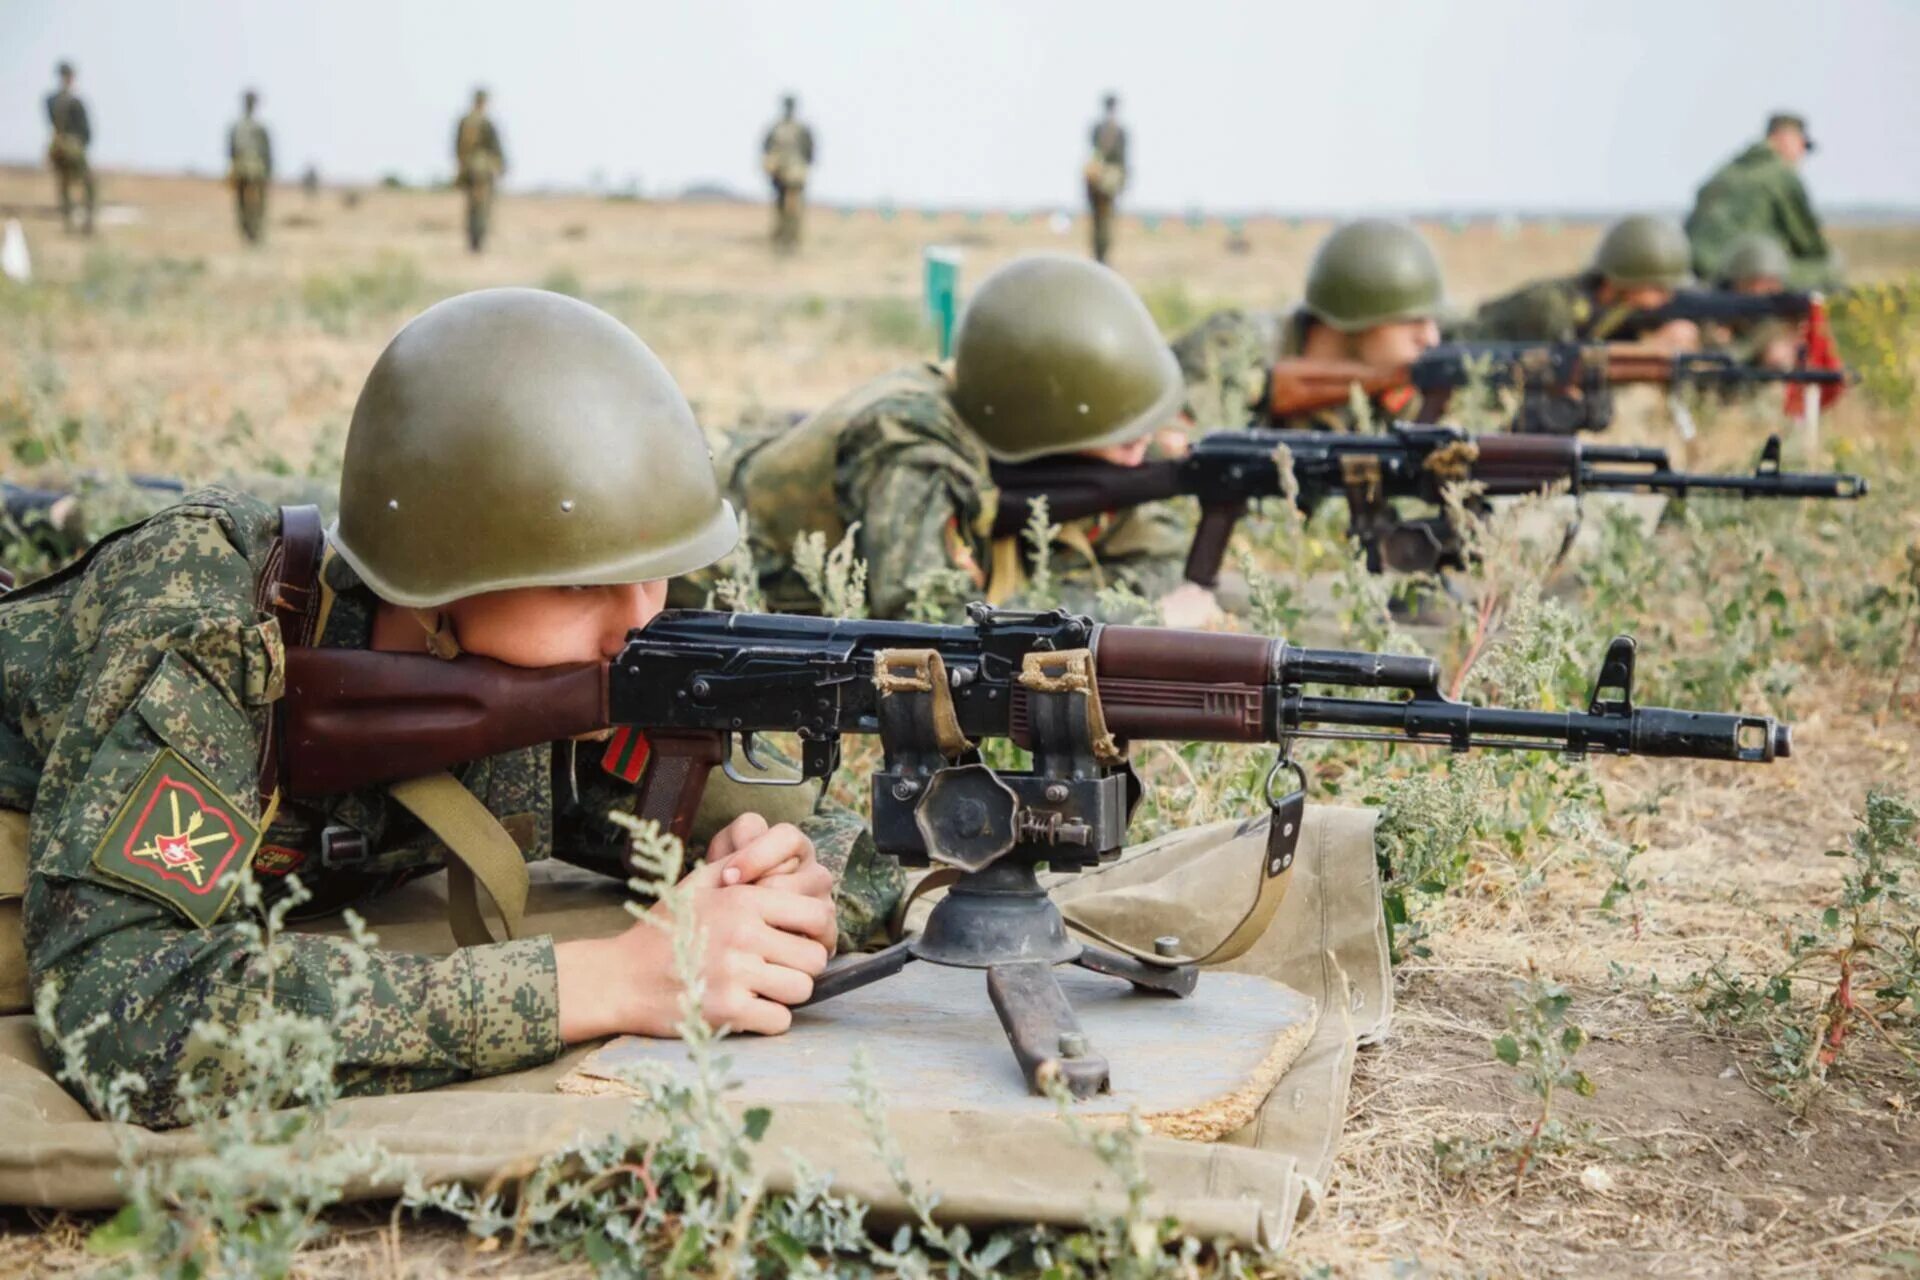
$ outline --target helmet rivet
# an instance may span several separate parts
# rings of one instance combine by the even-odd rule
[[[575,505],[574,500],[570,499],[565,499],[560,502],[560,510],[564,513],[571,513],[574,509]]]
[[[390,510],[399,510],[399,504],[397,499],[390,499],[387,505]]]

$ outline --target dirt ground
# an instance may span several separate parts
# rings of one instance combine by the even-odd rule
[[[1898,1061],[1868,1059],[1801,1111],[1773,1099],[1752,1076],[1753,1043],[1709,1032],[1672,989],[1723,954],[1760,958],[1778,951],[1778,919],[1808,912],[1833,893],[1840,871],[1821,852],[1843,845],[1870,782],[1919,790],[1920,729],[1899,715],[1882,724],[1818,709],[1798,722],[1796,758],[1762,771],[1616,761],[1598,765],[1616,815],[1659,791],[1658,813],[1625,819],[1649,846],[1635,928],[1599,916],[1606,875],[1593,867],[1481,868],[1444,910],[1431,955],[1399,969],[1399,1013],[1388,1042],[1363,1054],[1337,1170],[1320,1207],[1295,1235],[1290,1264],[1345,1275],[1920,1275],[1920,1088]],[[457,193],[276,189],[264,248],[239,243],[224,186],[201,180],[102,174],[103,228],[92,242],[59,234],[43,172],[0,169],[0,212],[23,218],[38,274],[100,282],[97,310],[0,310],[0,394],[40,385],[91,432],[118,423],[120,458],[130,465],[177,466],[181,439],[243,471],[266,455],[302,469],[337,446],[361,378],[394,328],[432,299],[485,284],[564,286],[616,312],[660,352],[710,426],[763,410],[806,409],[928,349],[918,309],[922,245],[962,247],[964,287],[1019,252],[1084,250],[1085,220],[1059,235],[1040,217],[813,212],[799,257],[772,256],[763,207],[509,196],[495,212],[496,241],[479,257],[462,246]],[[1532,962],[1570,986],[1593,1042],[1581,1056],[1597,1092],[1556,1108],[1577,1137],[1536,1165],[1517,1194],[1509,1177],[1444,1178],[1433,1141],[1512,1133],[1527,1105],[1487,1045],[1501,1031],[1509,982]],[[1221,304],[1272,307],[1295,297],[1325,222],[1252,221],[1243,227],[1123,224],[1116,262],[1170,327]],[[1577,269],[1600,234],[1594,225],[1427,227],[1461,304],[1537,276]],[[548,1261],[471,1256],[452,1228],[402,1226],[397,1251],[383,1214],[343,1212],[335,1240],[307,1260],[311,1275],[563,1274]],[[0,1239],[0,1271],[51,1275],[81,1264],[84,1221],[14,1216]],[[1840,228],[1834,236],[1860,279],[1920,273],[1920,226]],[[1823,674],[1799,700],[1811,707],[1860,705],[1847,675]]]

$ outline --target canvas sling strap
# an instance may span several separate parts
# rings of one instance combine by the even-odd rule
[[[0,1015],[24,1012],[30,1007],[27,958],[25,953],[21,901],[26,888],[29,865],[29,819],[26,813],[0,808]]]
[[[447,850],[449,924],[457,943],[463,947],[496,941],[482,913],[477,890],[483,887],[501,916],[506,939],[519,936],[528,892],[527,867],[516,840],[476,796],[447,771],[390,785],[391,796],[431,831]],[[262,574],[260,605],[279,621],[285,646],[311,645],[321,600],[319,577],[325,544],[318,508],[311,506],[282,507],[282,532],[269,554],[266,571]],[[270,723],[259,776],[263,796],[271,796],[279,777],[279,727]]]

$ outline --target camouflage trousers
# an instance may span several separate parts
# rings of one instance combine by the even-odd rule
[[[55,163],[54,168],[58,201],[63,228],[71,232],[74,228],[75,192],[79,193],[83,219],[79,229],[84,233],[92,234],[96,201],[96,188],[90,165],[85,158],[74,161]]]
[[[1115,201],[1112,196],[1089,190],[1089,199],[1091,218],[1092,254],[1096,261],[1103,263],[1107,261],[1112,245],[1112,235],[1115,218]]]
[[[259,243],[263,236],[266,220],[267,185],[264,180],[248,178],[235,180],[236,208],[239,228],[244,238],[251,243]]]
[[[773,204],[773,219],[772,242],[776,249],[786,253],[798,249],[801,237],[804,209],[804,186],[775,184],[775,198]]]
[[[466,183],[466,230],[469,247],[472,252],[477,253],[481,251],[490,228],[490,219],[494,196],[494,185],[491,178],[475,177]]]

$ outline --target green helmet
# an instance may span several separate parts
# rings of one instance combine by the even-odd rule
[[[538,289],[500,288],[462,294],[429,308],[395,335],[370,373],[357,401],[346,444],[333,546],[378,596],[401,606],[427,608],[479,593],[520,587],[633,583],[667,578],[711,564],[733,547],[739,534],[734,512],[720,496],[706,440],[678,386],[650,349],[620,322],[584,302]]]
[[[1428,243],[1409,223],[1381,218],[1364,218],[1341,225],[1320,244],[1308,271],[1304,307],[1317,320],[1342,333],[1353,333],[1396,321],[1430,318],[1443,309],[1443,285],[1440,267]]]
[[[1184,390],[1176,359],[1141,300],[1118,274],[1096,262],[1058,255],[1030,255],[1000,268],[982,282],[963,314],[954,343],[953,402],[993,457],[1009,462],[1130,441],[1161,427],[1177,410]]]
[[[1684,229],[1674,220],[1648,215],[1630,215],[1615,222],[1607,231],[1596,250],[1591,269],[1611,284],[1627,287],[1646,286],[1677,288],[1691,280],[1691,247]]]
[[[1777,239],[1764,233],[1754,232],[1745,234],[1737,239],[1724,259],[1718,275],[1721,280],[1730,283],[1763,278],[1785,280],[1792,274],[1792,263],[1785,249]]]

